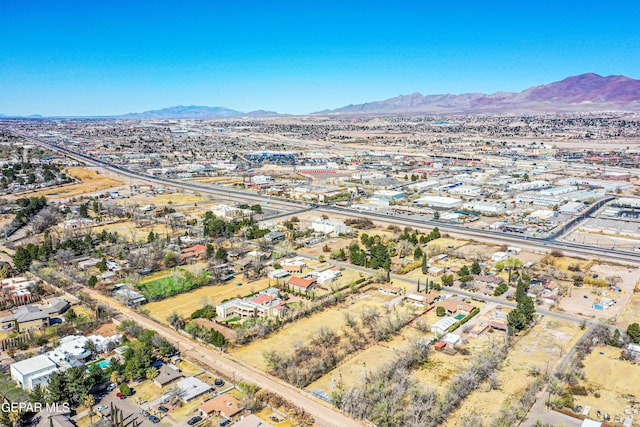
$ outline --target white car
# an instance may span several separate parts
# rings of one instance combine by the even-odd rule
[[[107,391],[112,391],[116,388],[116,384],[115,383],[111,383],[107,388]]]
[[[106,405],[101,405],[96,408],[97,411],[100,412],[108,408],[108,406]]]

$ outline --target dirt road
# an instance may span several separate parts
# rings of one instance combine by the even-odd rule
[[[188,337],[173,329],[141,315],[130,308],[118,303],[94,290],[85,288],[84,291],[93,299],[109,304],[116,311],[128,318],[135,321],[144,328],[155,330],[163,337],[177,347],[184,354],[228,378],[233,378],[257,384],[261,388],[273,392],[285,398],[294,404],[303,408],[314,417],[317,426],[328,427],[338,426],[342,427],[361,426],[358,422],[337,412],[333,408],[310,397],[304,390],[298,389],[281,380],[249,366],[242,364],[225,354],[203,346],[193,341]]]

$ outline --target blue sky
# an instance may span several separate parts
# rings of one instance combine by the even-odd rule
[[[604,75],[621,74],[640,79],[640,1],[597,2],[577,1],[388,1],[384,2],[320,1],[295,1],[225,2],[189,0],[177,1],[5,1],[0,11],[0,114],[87,115],[121,114],[178,105],[223,106],[244,111],[265,109],[298,114],[417,92],[422,94],[508,91],[519,91],[533,85],[552,82],[571,75],[592,72]]]

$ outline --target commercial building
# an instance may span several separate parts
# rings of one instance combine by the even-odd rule
[[[417,205],[424,206],[437,209],[453,209],[458,207],[462,205],[462,200],[457,198],[448,197],[442,196],[435,196],[428,195],[417,199],[413,203]]]

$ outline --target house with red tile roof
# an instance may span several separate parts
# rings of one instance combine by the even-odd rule
[[[299,292],[306,292],[311,291],[315,289],[315,285],[318,279],[314,277],[308,279],[300,277],[296,277],[294,276],[289,279],[288,283],[293,290]]]

